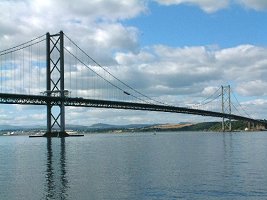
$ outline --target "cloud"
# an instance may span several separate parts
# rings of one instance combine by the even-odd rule
[[[154,0],[156,1],[160,4],[168,6],[171,5],[176,5],[183,4],[194,5],[198,6],[203,10],[208,13],[212,13],[224,8],[226,8],[229,4],[229,0]]]
[[[267,80],[252,80],[254,81],[242,82],[240,83],[236,89],[237,92],[244,96],[267,96],[267,92],[266,90],[267,84]]]
[[[239,46],[231,48],[224,49],[220,51],[217,51],[216,55],[216,59],[219,66],[217,67],[221,67],[223,72],[226,79],[231,80],[237,81],[238,83],[242,82],[251,81],[259,79],[266,79],[267,72],[265,68],[267,61],[266,57],[267,53],[267,48],[251,45],[239,45]]]
[[[243,102],[242,105],[248,105],[246,106],[253,105],[263,105],[267,106],[267,100],[265,99],[254,99],[254,100]]]
[[[250,116],[253,118],[258,119],[266,119],[266,112],[265,112],[267,108],[267,101],[266,99],[258,98],[256,99],[242,102],[241,105],[242,107],[248,114]]]
[[[118,63],[123,66],[121,71],[115,72],[127,82],[129,82],[146,94],[168,104],[179,106],[190,106],[197,105],[205,99],[217,91],[221,85],[232,84],[232,89],[237,96],[241,97],[240,102],[243,96],[259,96],[266,97],[267,78],[267,48],[251,45],[241,45],[234,47],[221,49],[219,48],[213,49],[203,46],[181,47],[170,47],[162,45],[156,45],[149,48],[145,48],[136,54],[132,53],[118,53],[115,57]],[[210,104],[205,107],[197,107],[203,109],[210,109],[220,111],[221,107],[221,98],[218,98],[214,104]],[[137,82],[134,77],[139,77]],[[141,83],[139,87],[138,83]]]
[[[100,20],[98,19],[104,20],[113,21],[132,18],[135,17],[146,10],[145,1],[143,0],[139,1],[133,0],[120,0],[122,1],[112,0],[107,1],[105,0],[95,1],[79,0],[74,2],[69,0],[60,0],[56,1],[48,0],[49,3],[44,3],[39,1],[35,1],[35,7],[40,8],[39,12],[45,11],[41,8],[47,8],[47,6],[43,6],[43,4],[54,4],[58,7],[54,8],[60,11],[59,12],[65,13],[68,12],[77,17],[77,16],[89,18],[89,20]],[[51,6],[48,7],[51,8]]]
[[[266,10],[267,8],[267,1],[263,0],[236,0],[238,3],[248,8],[256,10]]]
[[[181,121],[186,122],[191,121],[195,121],[195,117],[191,115],[187,115],[174,113],[164,113],[154,112],[127,110],[106,109],[92,108],[88,109],[81,108],[79,114],[75,113],[74,109],[71,109],[71,107],[67,107],[65,111],[69,114],[66,118],[67,125],[73,125],[71,124],[82,125],[86,125],[98,123],[117,124],[121,125],[128,124],[142,124],[165,123],[177,123]],[[82,117],[80,116],[82,112]]]
[[[148,90],[155,92],[153,95],[165,93],[166,94],[183,94],[187,93],[184,88],[195,88],[193,86],[203,82],[207,82],[220,79],[220,73],[218,73],[218,69],[213,65],[215,57],[214,52],[210,52],[204,47],[195,47],[173,48],[161,45],[159,46],[153,46],[147,52],[142,51],[134,56],[134,54],[120,53],[116,55],[116,60],[120,65],[127,66],[121,73],[119,72],[120,77],[123,73],[125,79],[132,76],[129,74],[139,74],[139,82],[144,83]],[[130,82],[134,82],[134,75],[130,80]],[[178,88],[183,88],[184,91],[183,92]],[[192,89],[189,91],[192,92]]]
[[[49,32],[53,34],[62,30],[81,46],[84,49],[98,60],[104,60],[104,62],[113,62],[110,56],[114,50],[122,49],[130,51],[135,51],[139,48],[138,43],[139,32],[136,28],[122,25],[121,21],[135,17],[147,10],[146,1],[130,0],[115,1],[117,0],[104,1],[106,0],[94,1],[78,0],[74,2],[69,0],[66,1],[60,0],[55,1],[51,0],[42,1],[36,0],[9,1],[5,0],[0,2],[0,10],[7,12],[1,12],[0,17],[0,37],[1,49],[5,49],[9,47],[29,40],[36,36]]]
[[[182,4],[198,6],[204,11],[207,13],[213,13],[226,8],[234,4],[237,4],[241,6],[245,7],[249,9],[253,9],[258,11],[265,10],[267,9],[267,1],[263,0],[154,0],[157,2],[162,5],[168,6],[173,5],[178,5]]]
[[[203,95],[208,97],[214,94],[218,89],[218,87],[212,86],[208,86],[204,88],[202,92]]]

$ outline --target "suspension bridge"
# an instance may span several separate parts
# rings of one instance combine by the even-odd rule
[[[232,103],[230,86],[223,86],[216,91],[210,96],[197,105],[187,106],[174,106],[150,97],[144,93],[139,91],[125,82],[122,78],[115,76],[112,69],[101,65],[76,44],[73,40],[61,31],[56,34],[47,33],[16,46],[0,51],[0,104],[16,104],[45,105],[47,109],[47,129],[44,135],[46,137],[61,136],[59,137],[70,136],[66,133],[65,116],[65,106],[82,107],[88,107],[118,109],[137,110],[178,113],[215,117],[222,118],[222,130],[227,131],[231,131],[231,120],[240,120],[262,125],[266,127],[267,123],[266,120],[254,119],[248,115],[234,95],[237,102],[237,106]],[[221,110],[214,111],[201,108],[216,101],[220,101],[219,106]],[[233,113],[233,109],[237,111],[237,114]],[[240,110],[245,114],[241,114]]]

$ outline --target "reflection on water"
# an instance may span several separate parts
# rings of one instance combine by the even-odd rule
[[[58,150],[54,148],[52,152],[52,140],[51,138],[47,138],[47,157],[46,172],[45,199],[67,199],[68,195],[67,193],[68,189],[68,184],[69,182],[67,178],[66,163],[65,158],[66,160],[65,147],[65,138],[61,138],[60,145],[60,152],[56,151]],[[55,148],[58,146],[54,146]]]

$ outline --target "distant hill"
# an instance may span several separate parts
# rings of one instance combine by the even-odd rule
[[[0,125],[0,131],[7,130],[22,130],[37,129],[41,129],[41,126],[24,126],[8,125]],[[42,127],[43,129],[45,128],[43,127]]]
[[[17,130],[21,128],[22,128],[22,127],[7,125],[0,125],[0,130]]]
[[[94,124],[88,127],[89,128],[91,128],[96,129],[94,128],[100,129],[104,129],[118,127],[115,125],[113,125],[101,123],[96,123],[98,124]]]
[[[154,126],[150,124],[137,124],[121,125],[114,125],[99,123],[98,123],[87,127],[87,131],[105,131],[120,130],[124,130],[141,129],[147,127]]]
[[[136,131],[180,131],[220,131],[222,130],[222,126],[221,122],[205,122],[201,123],[196,123],[194,124],[190,123],[172,124],[168,124],[154,125],[150,126],[140,129],[136,129]],[[240,121],[233,121],[232,124],[232,130],[235,131],[240,131],[245,130],[245,129],[247,126],[246,122]]]
[[[160,131],[221,131],[221,122],[211,122],[195,123],[195,124],[183,122],[178,124],[139,124],[119,125],[115,125],[100,123],[94,124],[90,126],[78,125],[67,125],[66,130],[71,130],[79,132],[89,133],[102,132],[137,132]],[[30,126],[20,126],[4,125],[0,125],[0,131],[17,131],[44,130],[47,128],[44,126],[36,126],[38,127]],[[244,130],[247,126],[246,122],[238,121],[232,121],[232,130],[238,131],[240,130]]]

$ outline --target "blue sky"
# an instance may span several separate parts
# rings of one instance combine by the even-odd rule
[[[230,47],[242,44],[249,44],[265,46],[267,45],[267,28],[266,24],[267,18],[267,11],[257,11],[243,8],[238,5],[232,5],[231,7],[212,13],[206,13],[197,6],[183,5],[161,6],[155,2],[151,2],[149,5],[149,11],[133,19],[122,22],[126,25],[138,27],[141,33],[140,40],[141,45],[145,46],[148,45],[162,44],[170,46],[196,46],[217,45],[222,48]]]
[[[255,118],[266,118],[267,100],[267,1],[263,0],[120,0],[108,0],[90,1],[78,0],[74,2],[70,0],[1,0],[0,9],[7,12],[0,12],[0,49],[5,49],[33,38],[47,32],[56,33],[61,29],[92,57],[118,77],[140,91],[158,100],[177,106],[191,106],[197,104],[210,95],[221,85],[231,84],[233,90],[244,108]],[[142,123],[174,123],[188,121],[192,122],[210,120],[188,115],[176,115],[157,113],[77,108],[68,108],[67,124],[83,124],[104,123],[119,124]],[[12,106],[0,105],[0,124],[29,124],[27,123],[45,125],[46,115],[45,108],[38,107],[11,105]],[[76,77],[82,76],[83,71],[73,71]]]

